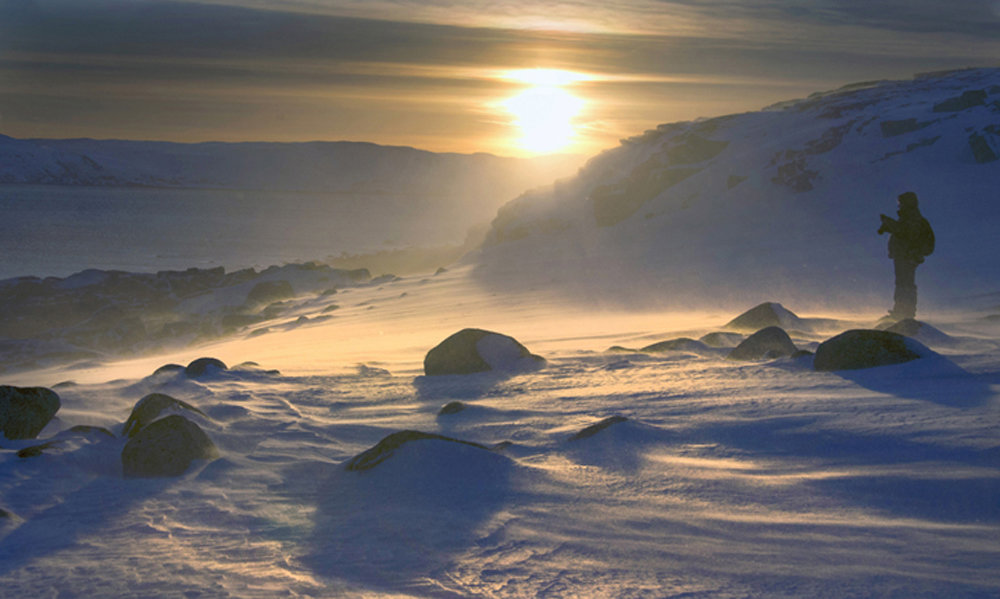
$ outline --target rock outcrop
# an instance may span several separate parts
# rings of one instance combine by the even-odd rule
[[[771,302],[764,302],[745,312],[725,325],[726,329],[746,331],[758,331],[763,328],[775,326],[787,329],[799,328],[803,324],[799,317],[779,303]]]
[[[426,375],[466,374],[491,371],[508,372],[521,372],[535,370],[545,365],[545,359],[529,352],[526,347],[512,337],[486,330],[469,328],[455,333],[430,350],[424,359],[424,370]]]
[[[130,478],[173,477],[182,475],[195,460],[209,460],[219,456],[218,450],[212,441],[197,424],[177,414],[172,414],[151,423],[137,432],[124,447],[121,454],[123,476]]]
[[[857,329],[847,331],[821,343],[815,353],[814,368],[819,371],[854,370],[904,363],[928,355],[931,351],[918,342],[893,332],[867,329]]]
[[[345,467],[350,471],[361,471],[373,468],[392,456],[395,451],[405,444],[416,441],[432,440],[441,441],[474,447],[486,451],[491,451],[486,446],[476,443],[457,439],[441,435],[412,430],[405,430],[388,435],[373,447],[365,451],[348,461]]]
[[[28,439],[34,439],[52,419],[61,406],[60,398],[54,391],[41,387],[26,387],[0,386],[0,430],[9,440]]]
[[[749,361],[770,359],[793,356],[797,354],[798,350],[787,333],[781,328],[777,326],[769,326],[758,331],[746,339],[730,352],[727,357],[732,360]]]
[[[157,393],[153,393],[145,396],[137,402],[125,423],[122,431],[122,435],[132,438],[142,429],[159,418],[166,411],[186,411],[205,416],[202,411],[188,403],[174,398],[168,395]]]

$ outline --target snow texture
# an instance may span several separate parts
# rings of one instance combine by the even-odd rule
[[[51,388],[62,405],[36,439],[0,440],[0,595],[14,597],[504,597],[809,598],[880,597],[985,599],[1000,594],[1000,291],[996,276],[997,162],[982,162],[969,142],[973,133],[992,143],[1000,86],[996,70],[978,70],[842,90],[758,113],[663,127],[594,159],[579,177],[523,197],[501,210],[484,251],[435,275],[330,283],[331,270],[288,266],[223,285],[228,273],[189,273],[204,284],[188,294],[168,293],[162,316],[217,324],[230,315],[260,317],[212,336],[157,347],[121,345],[135,316],[148,332],[157,322],[147,301],[130,303],[124,289],[156,287],[157,276],[90,271],[64,279],[3,282],[54,305],[94,307],[112,289],[114,313],[90,329],[98,316],[70,311],[41,333],[5,338],[3,385]],[[845,331],[876,328],[882,311],[855,298],[875,289],[888,305],[892,287],[872,284],[890,266],[875,230],[879,211],[904,187],[919,192],[940,244],[917,275],[921,290],[939,299],[921,304],[920,322],[902,324],[919,359],[858,370],[817,371],[813,352]],[[191,461],[174,477],[128,478],[122,464],[127,418],[138,401],[156,392],[179,400],[161,418],[196,423],[218,452]],[[429,350],[456,331],[472,328],[508,334],[547,360],[545,369],[426,377],[422,363]],[[725,325],[762,302],[779,304],[795,354],[742,362],[725,357],[755,330],[732,331]],[[105,331],[118,341],[99,350],[15,362],[19,348],[75,346]],[[261,280],[287,280],[295,293],[268,312],[247,296]],[[192,378],[182,366],[207,355],[227,365]],[[28,310],[15,293],[3,302]],[[361,455],[370,468],[348,469]]]

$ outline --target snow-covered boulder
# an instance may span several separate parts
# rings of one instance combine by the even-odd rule
[[[921,341],[923,343],[931,345],[940,344],[951,344],[955,342],[954,338],[939,329],[921,321],[913,319],[904,319],[884,327],[880,326],[878,329],[895,333]]]
[[[700,337],[699,341],[709,347],[716,348],[734,348],[746,338],[741,334],[737,333],[719,332],[712,332]]]
[[[779,303],[771,302],[764,302],[745,312],[725,325],[727,329],[750,331],[758,331],[763,328],[775,326],[787,329],[801,328],[803,323],[799,317]]]
[[[185,373],[188,378],[198,378],[207,374],[227,370],[226,364],[219,359],[208,357],[204,357],[194,360],[185,367]]]
[[[728,358],[733,360],[750,361],[792,356],[798,353],[798,350],[789,336],[783,329],[777,326],[769,326],[758,331],[743,341],[728,354]]]
[[[512,337],[498,333],[481,329],[467,328],[452,335],[430,350],[424,359],[424,370],[426,375],[465,374],[490,371],[509,372],[521,372],[535,370],[545,365],[545,359],[529,352],[527,348]]]
[[[373,468],[393,456],[403,445],[414,442],[431,441],[444,442],[461,446],[471,447],[485,451],[491,451],[486,446],[476,443],[457,439],[441,435],[412,430],[405,430],[388,435],[373,447],[356,456],[347,462],[346,469],[352,471],[361,471]]]
[[[130,438],[134,437],[141,429],[155,421],[166,411],[192,412],[204,416],[202,411],[188,403],[165,394],[157,393],[152,393],[139,400],[133,408],[123,427],[122,434]]]
[[[54,391],[41,387],[26,387],[0,386],[0,430],[7,439],[34,439],[52,419],[61,406],[60,398]]]
[[[604,419],[592,425],[585,427],[571,437],[569,441],[576,441],[589,438],[615,424],[626,422],[629,418],[619,415],[615,415]]]
[[[673,351],[684,351],[698,353],[707,349],[707,345],[699,341],[685,337],[681,337],[652,344],[642,348],[641,352],[655,353]]]
[[[218,450],[210,438],[197,424],[178,414],[173,414],[155,421],[143,428],[127,442],[121,453],[123,475],[128,478],[170,477],[182,475],[195,460],[209,460],[218,457]]]
[[[865,329],[853,329],[840,334],[821,343],[815,352],[814,369],[821,371],[852,370],[904,363],[931,354],[930,350],[917,341],[894,332]]]

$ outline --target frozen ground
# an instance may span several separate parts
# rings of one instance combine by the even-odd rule
[[[4,441],[0,455],[0,550],[0,595],[12,597],[276,597],[473,596],[496,597],[997,597],[1000,589],[1000,322],[977,310],[920,315],[949,336],[923,340],[941,356],[865,371],[822,373],[811,370],[811,356],[747,363],[725,360],[725,349],[665,353],[607,352],[610,346],[640,347],[668,339],[717,331],[736,314],[714,312],[622,314],[572,310],[541,294],[492,295],[474,284],[467,267],[444,273],[344,291],[325,300],[341,305],[332,320],[155,358],[8,375],[2,384],[54,386],[64,405],[40,439],[77,424],[102,425],[117,433],[136,400],[155,390],[194,404],[208,415],[199,421],[223,455],[175,479],[123,480],[117,438],[68,446],[33,458],[18,458],[15,450],[38,442]],[[524,375],[422,377],[422,358],[434,344],[467,325],[510,333],[548,361],[547,369]],[[420,430],[503,448],[490,451],[438,441],[412,441],[371,471],[346,471],[344,462],[403,428]],[[165,362],[186,362],[203,354],[242,365],[202,380],[150,373]],[[843,329],[871,325],[879,313],[822,314],[839,320],[809,332],[790,331],[799,348],[808,349]],[[587,438],[570,440],[578,431],[613,415],[628,417]],[[456,414],[438,414],[452,400],[467,406]],[[322,311],[317,299],[301,308]]]

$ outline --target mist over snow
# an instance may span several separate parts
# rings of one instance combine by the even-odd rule
[[[997,290],[1000,267],[1000,237],[995,233],[1000,210],[1000,69],[975,69],[854,85],[750,113],[660,126],[592,159],[577,176],[562,180],[548,189],[532,191],[500,208],[483,249],[475,259],[477,280],[496,290],[544,288],[562,290],[565,296],[588,304],[685,306],[700,302],[738,307],[778,297],[804,305],[849,308],[889,304],[892,291],[892,266],[886,255],[886,237],[877,235],[880,212],[895,216],[897,195],[913,190],[937,235],[937,250],[916,273],[922,306],[945,307],[960,298]]]
[[[982,69],[846,88],[754,113],[661,127],[596,157],[576,176],[519,197],[499,210],[485,244],[461,262],[404,277],[312,261],[246,269],[198,268],[133,272],[93,267],[68,276],[23,276],[0,281],[0,597],[337,597],[604,597],[700,599],[995,598],[1000,592],[1000,298],[996,222],[1000,179],[1000,69]],[[903,190],[914,190],[937,233],[938,249],[918,271],[920,320],[878,321],[891,299],[891,265],[877,223]],[[193,209],[163,223],[178,230],[205,216]],[[34,154],[18,151],[30,171]]]
[[[0,205],[11,217],[0,226],[7,240],[18,238],[17,246],[1,248],[14,254],[26,245],[57,246],[77,233],[73,222],[84,221],[89,229],[69,241],[103,262],[111,259],[87,241],[87,236],[141,237],[118,254],[154,248],[145,259],[150,260],[157,254],[190,254],[185,245],[205,246],[205,237],[223,240],[249,256],[255,252],[241,240],[256,237],[265,249],[285,259],[289,248],[300,248],[299,260],[322,258],[324,241],[332,253],[368,251],[391,239],[399,246],[425,246],[461,242],[471,227],[481,226],[494,216],[498,206],[526,190],[575,171],[582,159],[567,155],[530,158],[499,157],[487,154],[450,154],[356,142],[264,143],[194,143],[77,139],[16,139],[0,135]],[[251,265],[271,266],[262,250],[249,263],[224,247],[192,264],[149,264],[153,269],[201,266],[204,261],[234,269]],[[150,220],[174,223],[188,217],[197,235],[186,240],[186,227],[173,225],[173,232]],[[207,224],[178,212],[197,209],[202,204]],[[70,274],[74,271],[41,272],[17,270],[14,275]],[[18,255],[19,262],[34,265],[39,261],[28,255]],[[103,264],[80,264],[78,271]],[[0,273],[11,272],[11,266],[3,263]],[[79,215],[73,213],[73,205],[83,206]],[[50,206],[54,195],[63,205]],[[63,197],[76,193],[70,202]]]

